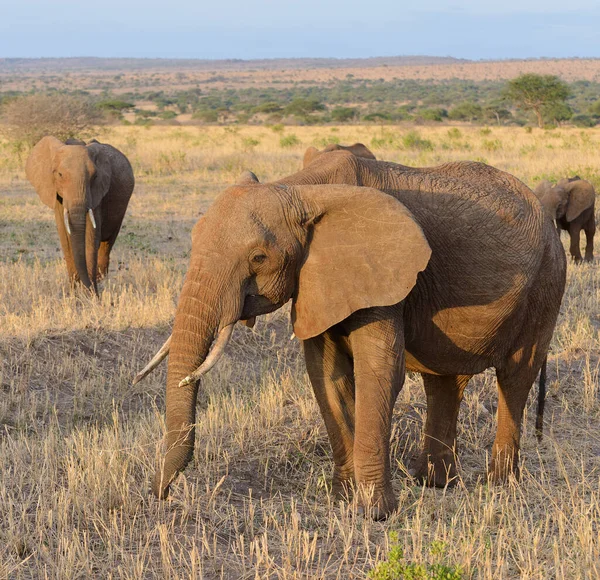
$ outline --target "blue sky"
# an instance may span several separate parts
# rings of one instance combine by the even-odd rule
[[[600,2],[596,0],[507,0],[488,2],[484,0],[433,0],[409,3],[396,0],[220,0],[183,0],[171,1],[105,0],[96,3],[77,0],[1,0],[0,19],[0,57],[52,57],[75,56],[194,58],[356,57],[405,55],[436,55],[477,59],[543,57],[600,57]]]

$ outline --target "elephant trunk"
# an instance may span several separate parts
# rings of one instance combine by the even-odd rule
[[[198,271],[190,270],[187,274],[178,305],[172,333],[169,356],[166,398],[166,453],[163,464],[157,467],[152,486],[153,494],[161,500],[168,496],[169,486],[178,474],[187,466],[193,455],[195,436],[195,420],[198,380],[180,386],[181,381],[193,373],[206,358],[219,327],[221,315],[214,306],[219,304],[219,297],[223,295],[205,278],[199,282]]]
[[[88,289],[92,288],[92,283],[89,276],[86,258],[86,226],[88,217],[86,208],[84,203],[78,203],[67,208],[67,212],[64,217],[69,221],[71,232],[70,238],[75,268],[82,283]]]

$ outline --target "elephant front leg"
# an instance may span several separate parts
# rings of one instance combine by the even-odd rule
[[[64,206],[60,203],[57,202],[55,206],[55,219],[60,242],[67,269],[67,271],[71,287],[74,287],[79,278],[78,277],[73,256],[70,237],[65,228],[64,213]]]
[[[419,457],[410,470],[412,476],[422,481],[428,486],[443,487],[455,483],[457,475],[456,446],[457,421],[464,390],[471,376],[439,376],[422,374],[427,400],[427,416],[424,433],[423,449]]]
[[[360,311],[350,318],[350,342],[354,359],[354,372],[356,389],[354,453],[354,469],[356,482],[363,495],[362,500],[363,505],[370,504],[374,519],[382,519],[390,515],[398,506],[391,482],[390,449],[391,423],[394,404],[404,382],[404,343],[401,307],[384,307]]]
[[[307,371],[322,415],[325,423],[333,454],[334,466],[332,481],[332,491],[335,496],[341,498],[348,497],[354,487],[354,467],[353,456],[355,409],[353,366],[352,359],[347,351],[330,331],[303,342]]]

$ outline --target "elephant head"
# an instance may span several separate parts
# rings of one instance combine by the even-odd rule
[[[589,182],[576,178],[563,178],[555,185],[548,181],[544,181],[540,182],[534,191],[547,213],[555,220],[559,220],[565,218],[568,223],[577,218],[582,212],[594,204],[595,196],[593,187]]]
[[[554,220],[562,218],[566,212],[568,200],[568,194],[565,188],[553,185],[550,181],[545,180],[538,184],[534,191],[535,195],[539,199],[547,214]]]
[[[348,151],[357,157],[376,160],[376,156],[362,143],[356,143],[350,146],[346,146],[335,144],[331,144],[320,151],[313,147],[308,147],[304,155],[303,162],[304,169],[309,164],[322,155],[329,152],[343,150]]]
[[[86,231],[89,232],[88,243],[99,243],[96,228],[96,223],[100,218],[99,211],[94,212],[109,189],[111,178],[111,163],[100,147],[92,146],[86,147],[82,141],[73,140],[66,144],[51,136],[47,136],[40,140],[33,149],[26,162],[26,174],[44,204],[55,210],[57,216],[57,226],[69,241],[73,256],[74,266],[81,282],[88,288],[95,287],[95,280],[92,273],[96,271],[96,264],[86,263]],[[96,257],[98,252],[89,252]]]
[[[590,182],[583,180],[578,177],[566,178],[559,180],[556,187],[565,191],[568,199],[566,210],[563,214],[568,223],[576,219],[579,215],[587,209],[593,207],[595,200],[595,192],[593,186]]]
[[[166,497],[172,481],[191,459],[194,445],[195,410],[199,378],[219,359],[236,322],[274,311],[292,299],[292,320],[295,333],[301,340],[316,336],[360,309],[375,306],[396,304],[404,299],[415,285],[418,273],[426,267],[431,251],[422,231],[406,207],[394,198],[374,189],[340,185],[262,185],[248,172],[242,183],[223,192],[193,228],[191,258],[178,304],[171,337],[155,359],[169,355],[166,400],[166,455],[154,478],[153,491],[158,498]]]

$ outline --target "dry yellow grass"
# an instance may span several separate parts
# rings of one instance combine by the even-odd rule
[[[429,562],[432,541],[444,542],[446,563],[462,566],[464,578],[576,579],[600,577],[600,334],[599,263],[568,268],[568,285],[551,352],[545,438],[539,445],[533,435],[533,393],[524,426],[522,482],[490,489],[481,478],[494,435],[496,395],[493,373],[485,373],[471,383],[460,416],[462,478],[455,490],[432,490],[414,486],[404,467],[417,452],[425,408],[419,377],[409,376],[395,410],[393,442],[394,484],[401,508],[388,522],[376,523],[356,516],[354,505],[335,504],[326,487],[332,463],[326,435],[284,310],[263,318],[253,331],[239,327],[224,361],[208,375],[200,394],[195,461],[175,484],[171,499],[161,503],[149,497],[148,488],[163,427],[165,367],[132,389],[129,381],[167,336],[186,265],[191,227],[216,194],[248,167],[266,181],[297,170],[305,147],[338,138],[343,144],[362,140],[380,157],[412,165],[427,165],[455,159],[484,159],[532,184],[539,178],[578,174],[600,184],[596,163],[600,131],[565,129],[548,131],[501,128],[430,128],[390,127],[287,127],[282,134],[265,127],[114,128],[100,137],[123,149],[134,165],[137,184],[123,230],[115,248],[110,276],[99,301],[69,290],[51,212],[41,204],[23,176],[23,159],[3,144],[0,161],[0,578],[360,578],[387,555],[390,531],[397,531],[408,562]],[[295,134],[298,144],[283,148],[280,139]]]

